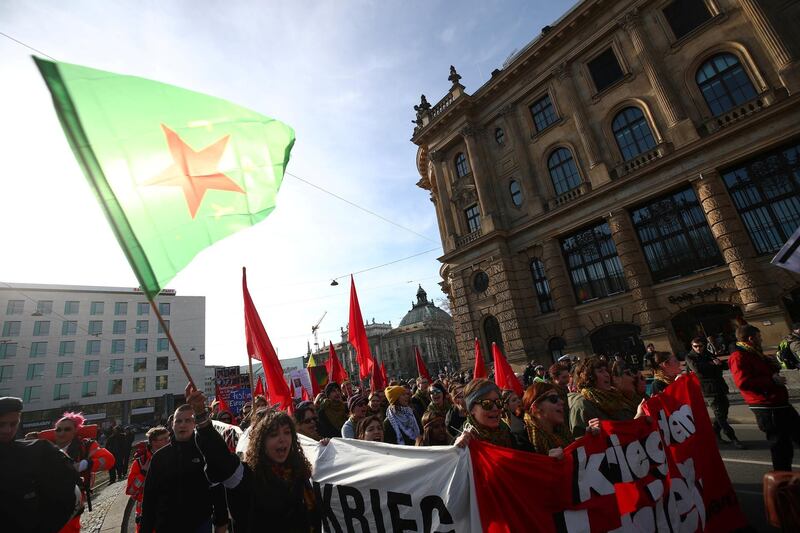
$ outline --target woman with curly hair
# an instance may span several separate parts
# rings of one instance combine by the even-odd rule
[[[578,392],[569,394],[569,418],[572,435],[576,439],[584,434],[589,421],[596,418],[602,420],[628,420],[642,416],[641,405],[630,399],[613,387],[611,378],[606,361],[600,357],[592,356],[579,362],[575,369],[574,379]]]
[[[233,519],[233,530],[239,533],[249,533],[264,530],[265,526],[275,531],[304,533],[321,531],[321,514],[310,482],[311,466],[301,449],[293,419],[284,411],[270,412],[252,426],[248,445],[242,462],[236,454],[229,452],[222,437],[212,426],[206,409],[204,394],[191,387],[187,387],[187,401],[194,409],[196,424],[196,444],[206,459],[206,475],[211,483],[221,483],[227,490],[229,508]]]
[[[500,396],[501,391],[494,382],[484,378],[479,378],[471,381],[464,389],[465,402],[468,414],[467,420],[464,424],[464,433],[470,433],[474,438],[504,447],[530,451],[531,447],[524,432],[520,435],[512,433],[509,427],[502,419],[504,403]]]

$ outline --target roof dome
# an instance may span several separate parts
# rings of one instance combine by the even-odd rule
[[[446,312],[427,299],[427,294],[420,285],[417,292],[417,302],[412,304],[412,308],[403,318],[400,323],[400,327],[407,326],[419,323],[428,323],[437,321],[441,322],[452,323],[452,317]]]

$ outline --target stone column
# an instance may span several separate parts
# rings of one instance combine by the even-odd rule
[[[793,58],[790,50],[776,30],[761,6],[758,0],[739,0],[740,7],[756,30],[756,34],[771,58],[786,89],[791,95],[800,90],[800,64]]]
[[[746,312],[755,310],[775,304],[762,273],[754,261],[756,255],[746,230],[717,170],[711,169],[701,173],[699,179],[693,180],[693,185],[710,227],[725,261],[728,265]]]
[[[554,306],[559,315],[564,333],[564,338],[570,351],[584,350],[582,330],[575,308],[576,302],[573,289],[565,266],[560,244],[557,238],[550,238],[542,244],[542,259],[545,269],[545,273],[549,283]]]
[[[455,231],[450,195],[447,182],[445,178],[445,157],[440,151],[430,153],[429,158],[433,163],[434,176],[436,185],[438,202],[434,202],[438,208],[444,228],[443,246],[446,252],[455,248],[455,243],[456,229]]]
[[[600,184],[611,180],[601,154],[596,138],[590,127],[584,111],[582,101],[579,97],[569,64],[563,63],[554,69],[553,74],[560,84],[562,89],[563,101],[569,102],[572,107],[573,119],[584,149],[589,160],[589,171],[593,184]]]
[[[490,176],[484,161],[484,155],[481,150],[478,139],[484,132],[473,125],[467,125],[460,132],[465,141],[468,158],[481,210],[481,229],[484,234],[491,232],[495,229],[496,204],[493,194],[493,189],[490,183]]]
[[[668,81],[662,74],[650,48],[649,38],[645,33],[638,10],[634,9],[627,14],[618,22],[629,34],[639,58],[644,71],[654,91],[656,99],[664,115],[668,129],[674,131],[676,144],[681,145],[698,138],[697,131],[686,117],[685,111],[680,103]]]
[[[642,334],[650,336],[659,332],[663,332],[666,319],[666,313],[659,305],[652,287],[653,283],[651,275],[630,217],[627,211],[621,209],[611,213],[607,220],[617,252],[636,311],[635,316],[642,329]]]
[[[527,194],[527,203],[531,214],[537,214],[543,212],[543,196],[535,175],[534,169],[527,152],[525,138],[522,133],[517,106],[509,105],[501,109],[500,113],[503,118],[508,134],[506,138],[511,139],[520,174],[519,178]]]

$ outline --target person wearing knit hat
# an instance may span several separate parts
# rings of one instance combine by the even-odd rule
[[[471,433],[472,437],[496,445],[520,450],[531,451],[531,447],[526,435],[514,435],[508,426],[502,419],[504,403],[500,396],[501,392],[495,383],[484,378],[473,379],[465,388],[464,393],[468,415],[463,427],[465,433]]]
[[[325,394],[326,398],[322,401],[318,410],[318,431],[321,437],[326,438],[341,437],[341,429],[348,417],[348,413],[347,406],[342,399],[342,393],[337,383],[331,382],[325,388]]]
[[[345,438],[356,438],[356,429],[358,421],[362,419],[366,415],[368,402],[367,398],[359,393],[356,393],[348,398],[347,405],[350,416],[341,428],[341,436]]]
[[[410,400],[410,395],[407,389],[401,386],[392,386],[385,389],[385,393],[390,403],[386,413],[386,418],[383,423],[384,429],[384,441],[386,442],[412,446],[415,445],[421,436],[420,428],[413,411],[409,406]]]

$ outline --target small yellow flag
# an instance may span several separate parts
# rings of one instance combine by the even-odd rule
[[[317,366],[312,354],[310,354],[307,366],[308,368]]]

